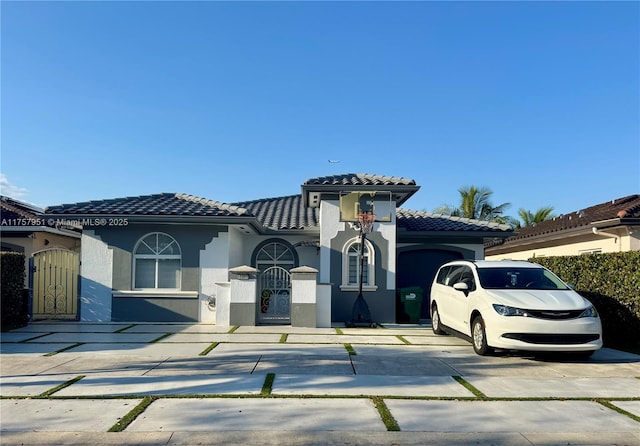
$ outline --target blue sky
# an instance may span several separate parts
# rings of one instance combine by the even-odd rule
[[[549,205],[561,214],[640,191],[640,4],[636,2],[18,2],[1,2],[1,192],[40,206],[162,192],[181,192],[228,202],[297,194],[306,178],[350,172],[413,177],[422,188],[404,207],[430,211],[443,204],[458,205],[460,187],[474,185],[492,188],[494,205],[511,202],[508,215]]]

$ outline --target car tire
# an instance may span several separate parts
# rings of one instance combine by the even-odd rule
[[[484,356],[490,354],[493,350],[487,343],[486,333],[484,320],[480,315],[474,318],[472,325],[472,342],[475,353],[479,355]]]
[[[447,334],[442,330],[441,326],[441,323],[438,310],[436,305],[435,304],[432,308],[432,329],[434,334],[438,335],[442,335]]]

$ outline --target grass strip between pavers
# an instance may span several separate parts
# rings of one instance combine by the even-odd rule
[[[33,334],[34,336],[30,338],[17,342],[19,343],[27,343],[36,339],[37,339],[54,334],[51,332],[46,332],[48,333],[37,334],[35,333]]]
[[[335,326],[335,330],[338,335],[344,335],[344,332],[340,329],[342,328],[336,327]]]
[[[165,333],[163,334],[157,338],[149,342],[151,344],[159,342],[164,339],[175,334],[176,333]]]
[[[354,356],[358,354],[350,343],[343,343],[344,346],[350,356]]]
[[[205,356],[210,352],[221,343],[219,342],[214,342],[206,348],[201,352],[200,351],[199,356]]]
[[[396,335],[396,338],[400,340],[402,342],[407,345],[412,345],[412,343],[407,340],[401,335]]]
[[[267,373],[260,395],[263,396],[270,396],[272,392],[272,389],[275,378],[275,373]]]
[[[400,428],[396,420],[391,413],[386,404],[382,398],[377,396],[371,397],[371,399],[380,415],[383,422],[386,427],[387,431],[400,431]]]
[[[40,399],[41,398],[47,398],[54,394],[55,393],[67,387],[84,378],[86,376],[84,375],[79,375],[74,378],[67,381],[55,387],[44,392],[36,397],[36,398]]]
[[[108,432],[121,432],[125,430],[138,416],[144,412],[149,405],[157,399],[157,397],[146,396],[137,406],[124,416],[109,429]]]
[[[288,334],[284,333],[283,333],[280,338],[279,343],[285,343],[287,342]]]
[[[472,393],[478,398],[483,399],[488,399],[487,395],[486,395],[471,384],[463,378],[459,376],[452,376],[452,378],[462,385],[468,390]]]
[[[44,356],[46,357],[53,356],[59,353],[78,347],[85,344],[84,342],[79,342],[72,345],[63,348],[43,355]]]
[[[127,330],[134,327],[139,324],[131,324],[131,325],[124,327],[118,330],[114,331],[114,333],[122,333]]]
[[[596,399],[596,402],[606,407],[630,418],[636,421],[636,422],[640,422],[640,416],[638,416],[623,409],[617,406],[616,406],[608,400],[600,399]]]
[[[241,327],[237,325],[233,326],[227,333],[227,334],[231,334],[233,333]]]

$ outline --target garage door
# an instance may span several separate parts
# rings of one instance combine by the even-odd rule
[[[421,287],[423,290],[423,298],[420,315],[420,318],[425,319],[430,317],[428,310],[428,300],[431,284],[439,267],[446,262],[463,258],[461,253],[453,251],[429,249],[422,249],[418,250],[401,252],[398,259],[396,289],[398,290],[408,287]],[[409,318],[405,313],[401,304],[398,295],[396,303],[396,322],[408,322]]]

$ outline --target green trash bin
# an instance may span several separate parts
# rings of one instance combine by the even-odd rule
[[[420,318],[420,313],[423,295],[423,289],[420,287],[409,287],[400,289],[400,300],[404,308],[404,312],[408,315],[410,323],[418,323]]]

